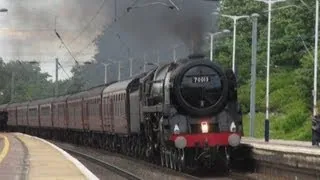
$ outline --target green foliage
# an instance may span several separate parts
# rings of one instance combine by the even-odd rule
[[[55,86],[57,84],[47,79],[50,77],[48,73],[42,73],[39,64],[19,61],[11,61],[5,64],[0,58],[0,104],[20,102],[31,100],[41,99],[55,96]],[[72,69],[73,75],[72,79],[61,81],[58,82],[59,95],[63,95],[78,92],[84,89],[84,82],[80,72],[83,67],[77,66]],[[13,82],[13,92],[11,86]],[[11,95],[13,97],[11,100]]]
[[[271,35],[271,53],[270,76],[270,104],[269,108],[270,112],[270,132],[271,138],[310,140],[311,134],[311,120],[313,77],[313,61],[312,52],[314,28],[314,1],[308,0],[303,1],[297,0],[285,1],[287,2],[276,3],[272,6]],[[260,16],[258,19],[258,41],[257,64],[256,101],[256,113],[255,129],[257,137],[263,137],[264,131],[266,84],[266,61],[267,39],[267,4],[261,2],[249,0],[222,0],[220,9],[222,14],[239,15],[250,15],[257,12]],[[236,60],[238,65],[240,86],[238,92],[244,115],[244,125],[245,134],[249,136],[249,119],[248,114],[250,110],[250,75],[251,53],[251,20],[241,19],[237,21],[237,41]],[[227,67],[231,67],[232,51],[232,35],[216,45],[217,49],[216,59]],[[219,28],[232,30],[233,21],[228,18],[220,17]]]

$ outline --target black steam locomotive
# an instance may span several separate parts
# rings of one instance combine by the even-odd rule
[[[147,120],[154,124],[149,126],[157,131],[150,131],[148,135],[154,144],[159,146],[160,157],[162,165],[180,169],[202,165],[210,167],[214,166],[218,161],[225,162],[226,167],[228,166],[230,149],[240,144],[240,139],[243,133],[242,126],[242,119],[239,105],[237,101],[236,78],[232,70],[223,71],[221,67],[198,54],[174,63],[167,64],[149,73],[142,82],[143,87],[142,94],[142,99],[145,100],[143,105],[142,112]]]

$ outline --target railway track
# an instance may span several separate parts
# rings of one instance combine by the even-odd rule
[[[182,173],[177,172],[170,169],[163,168],[153,164],[140,160],[139,160],[119,154],[104,151],[104,150],[88,148],[73,145],[74,144],[68,144],[59,142],[51,141],[53,143],[72,155],[84,158],[85,159],[101,166],[127,179],[134,180],[142,180],[147,178],[140,176],[139,176],[131,172],[112,163],[110,163],[104,160],[102,160],[91,155],[89,155],[92,151],[100,155],[97,157],[104,156],[115,156],[124,159],[129,160],[138,164],[147,166],[152,168],[157,169],[161,172],[167,175],[171,175],[174,177],[178,177],[182,179],[186,179],[203,180],[203,179],[198,177]],[[74,148],[82,149],[81,151],[79,150],[75,150]],[[83,151],[87,151],[87,153],[81,152]],[[69,147],[73,146],[73,148]]]
[[[130,172],[116,166],[107,162],[100,160],[94,157],[75,150],[72,150],[65,147],[62,147],[64,150],[73,155],[82,157],[83,158],[87,160],[92,162],[93,163],[103,167],[129,180],[142,180],[142,178],[135,175]]]
[[[50,141],[55,144],[69,153],[75,156],[79,156],[92,162],[98,164],[123,177],[127,179],[137,180],[146,179],[150,179],[150,177],[147,178],[142,176],[137,175],[129,171],[124,168],[119,167],[113,163],[107,162],[100,157],[104,156],[117,157],[123,159],[136,163],[138,167],[139,166],[149,167],[151,169],[156,169],[157,171],[151,173],[156,173],[164,175],[170,177],[170,179],[182,179],[205,180],[232,180],[230,179],[242,180],[247,179],[249,180],[258,179],[251,176],[242,173],[234,172],[230,173],[230,175],[218,175],[214,173],[213,174],[209,173],[189,174],[179,172],[150,163],[143,160],[136,159],[131,157],[125,156],[121,154],[111,152],[99,149],[95,149],[61,142]],[[161,179],[166,179],[165,177],[161,177]],[[96,153],[94,156],[88,154],[93,154]],[[149,170],[152,171],[154,170]]]

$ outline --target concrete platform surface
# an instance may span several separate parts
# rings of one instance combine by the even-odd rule
[[[297,146],[312,147],[316,147],[312,145],[311,141],[305,141],[289,140],[274,139],[270,139],[269,142],[265,142],[265,140],[260,138],[260,139],[249,137],[242,137],[242,141],[247,142],[266,143],[264,144],[274,144],[290,146]]]
[[[243,144],[247,144],[257,149],[263,149],[273,151],[277,151],[290,153],[294,153],[314,155],[320,155],[320,147],[316,146],[312,146],[311,142],[298,141],[278,140],[272,139],[268,141],[270,142],[265,142],[264,139],[258,139],[246,137],[242,137],[241,142]]]
[[[4,179],[8,180],[15,179],[24,179],[47,180],[51,179],[60,180],[68,180],[97,179],[99,179],[77,160],[61,149],[50,143],[42,139],[24,134],[18,133],[0,133],[0,141],[3,141],[3,147],[0,151],[0,179]]]
[[[27,154],[27,150],[22,142],[21,142],[11,134],[0,134],[0,136],[2,147],[0,151],[0,179],[11,180],[19,179],[23,179],[27,176],[27,171],[26,166],[27,168],[26,158]]]

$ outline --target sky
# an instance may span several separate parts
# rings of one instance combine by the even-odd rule
[[[59,58],[60,63],[62,64],[67,73],[63,71],[59,70],[59,76],[63,79],[71,75],[70,70],[74,62],[67,50],[62,44],[55,34],[54,29],[56,29],[64,42],[78,61],[82,62],[90,60],[96,51],[95,43],[91,43],[103,31],[103,26],[114,17],[107,17],[107,7],[114,6],[108,1],[103,4],[103,8],[99,9],[104,0],[12,0],[0,0],[1,8],[9,9],[7,13],[0,13],[0,56],[7,62],[11,60],[21,59],[23,61],[29,61],[36,60],[40,62],[42,70],[54,76],[55,70],[55,58]]]
[[[68,48],[77,61],[81,63],[91,60],[97,52],[106,49],[108,50],[107,54],[118,51],[121,47],[121,43],[114,33],[109,33],[101,36],[105,45],[97,47],[96,42],[100,34],[102,35],[103,29],[114,21],[115,13],[119,16],[120,21],[116,23],[113,29],[117,31],[121,36],[122,41],[126,42],[133,51],[135,47],[139,47],[136,53],[147,46],[149,49],[150,40],[155,40],[166,48],[168,43],[164,36],[175,41],[169,34],[179,37],[184,29],[176,29],[180,26],[182,28],[194,28],[193,23],[186,23],[183,21],[189,21],[200,14],[207,17],[207,22],[211,20],[210,14],[213,9],[212,2],[205,2],[197,8],[197,4],[202,0],[174,0],[175,3],[184,9],[184,15],[189,17],[181,19],[177,15],[178,24],[171,24],[176,22],[175,20],[167,21],[178,13],[163,7],[157,6],[152,8],[144,8],[132,10],[131,14],[123,18],[121,16],[128,6],[136,1],[138,5],[151,2],[151,0],[117,0],[117,11],[115,12],[114,0],[6,0],[0,0],[1,8],[9,9],[7,13],[0,13],[0,56],[7,62],[13,60],[19,59],[23,61],[39,61],[42,71],[47,72],[53,77],[55,77],[55,58],[58,58],[63,68],[59,70],[59,79],[66,79],[72,75],[70,71],[75,62],[73,58],[67,50]],[[156,31],[164,32],[157,39],[151,38]],[[64,46],[55,33],[55,28],[61,37],[67,48]],[[161,15],[158,20],[161,24],[149,20]],[[101,60],[106,58],[104,54],[100,53],[103,57],[98,56]],[[168,0],[157,0],[157,2],[163,2],[168,3]],[[179,36],[173,34],[177,30],[179,31]],[[180,41],[183,41],[185,37],[180,37]]]

